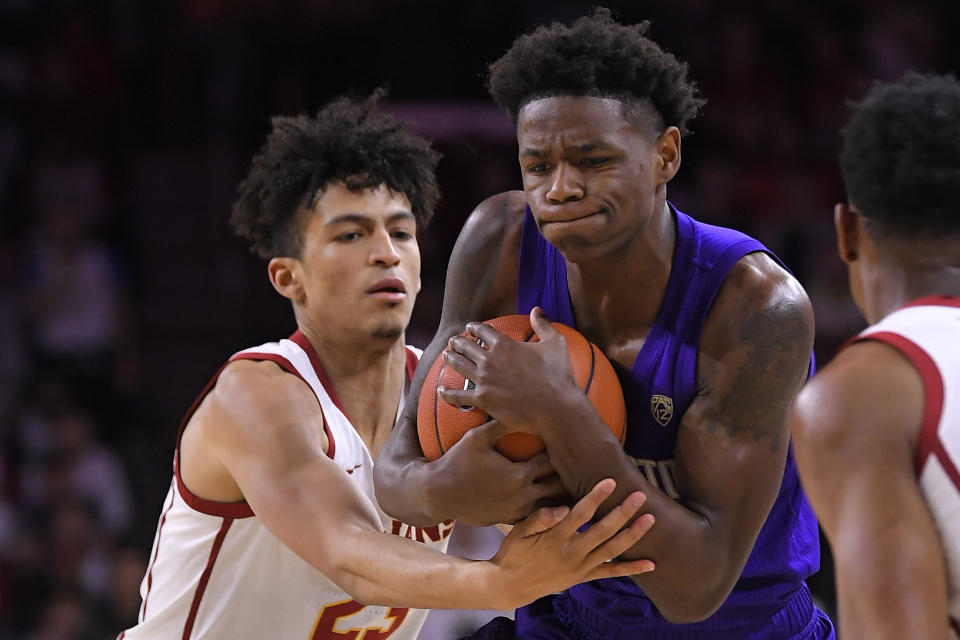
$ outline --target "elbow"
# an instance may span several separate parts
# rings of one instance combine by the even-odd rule
[[[658,610],[665,619],[674,624],[690,624],[705,620],[715,613],[727,598],[717,598],[677,599],[677,601],[663,604],[656,603]]]
[[[712,580],[700,574],[682,585],[677,585],[668,592],[654,589],[648,584],[640,584],[665,619],[674,624],[688,624],[703,621],[715,613],[727,599],[736,581],[736,575],[732,578],[725,576]]]

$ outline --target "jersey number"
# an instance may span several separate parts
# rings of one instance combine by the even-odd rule
[[[403,622],[409,611],[407,608],[389,608],[384,617],[382,623],[364,627],[353,627],[342,631],[334,629],[342,619],[355,615],[367,607],[352,599],[328,605],[323,608],[318,616],[310,640],[386,640]],[[349,626],[349,621],[341,626]]]

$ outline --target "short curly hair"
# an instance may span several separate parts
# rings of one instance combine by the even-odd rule
[[[704,103],[695,84],[687,78],[688,66],[646,37],[650,22],[646,21],[636,25],[623,25],[613,19],[608,9],[598,7],[592,15],[580,17],[570,25],[555,23],[518,38],[503,56],[489,66],[488,89],[495,102],[506,110],[515,124],[521,109],[532,100],[555,96],[588,96],[620,99],[631,112],[639,104],[649,102],[660,117],[658,128],[677,126],[682,135],[689,133],[689,124]]]
[[[249,174],[239,186],[230,221],[235,232],[250,241],[252,251],[264,258],[279,256],[299,257],[302,250],[305,218],[297,213],[313,206],[319,194],[330,182],[341,181],[352,191],[383,185],[408,198],[419,229],[428,224],[439,196],[436,167],[440,157],[427,140],[410,133],[392,117],[373,111],[384,93],[381,89],[362,101],[341,96],[320,109],[315,116],[273,117],[271,131],[264,144],[254,157]]]
[[[875,82],[860,101],[851,104],[852,116],[842,132],[843,140],[840,163],[848,201],[865,215],[868,230],[882,237],[892,234],[931,238],[945,234],[960,235],[960,221],[956,212],[960,199],[960,84],[953,75],[926,75],[910,72],[894,83]]]

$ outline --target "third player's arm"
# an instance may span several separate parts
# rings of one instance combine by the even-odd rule
[[[940,540],[918,486],[914,465],[914,454],[924,407],[924,389],[918,372],[893,348],[877,342],[865,342],[848,347],[800,393],[790,415],[797,463],[803,485],[830,542],[836,566],[841,637],[878,640],[910,638],[947,639],[946,562]]]

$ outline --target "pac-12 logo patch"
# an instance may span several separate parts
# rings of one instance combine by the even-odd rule
[[[655,394],[651,396],[651,411],[653,416],[661,426],[667,426],[673,415],[673,399],[667,396],[659,394]]]

